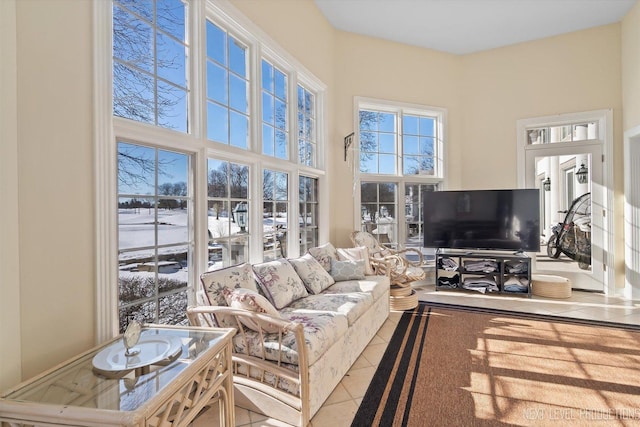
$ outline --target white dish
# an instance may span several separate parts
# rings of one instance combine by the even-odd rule
[[[93,366],[97,369],[103,371],[123,371],[151,365],[160,361],[176,356],[182,347],[182,342],[178,337],[157,335],[151,335],[147,336],[142,336],[135,346],[140,352],[132,356],[127,357],[125,354],[126,349],[121,338],[96,354],[93,359]]]

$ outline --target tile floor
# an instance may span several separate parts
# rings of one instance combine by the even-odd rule
[[[414,289],[418,292],[420,300],[499,309],[585,319],[594,319],[620,323],[640,324],[640,301],[631,301],[598,293],[573,291],[570,299],[552,299],[533,296],[530,299],[522,296],[486,295],[463,291],[436,291],[433,284],[419,284],[414,284]],[[403,312],[392,311],[388,319],[310,423],[314,427],[341,427],[350,425],[371,379]],[[288,426],[288,424],[236,407],[236,425],[256,427],[269,426]],[[215,408],[204,413],[193,423],[193,427],[218,426],[218,417]]]

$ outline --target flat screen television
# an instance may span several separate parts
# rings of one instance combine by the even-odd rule
[[[423,246],[438,249],[474,249],[536,252],[540,250],[540,202],[538,189],[506,189],[502,190],[438,191],[423,193],[423,225],[424,235]]]

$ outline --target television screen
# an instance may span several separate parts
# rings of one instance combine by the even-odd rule
[[[508,250],[538,252],[540,248],[539,189],[508,189],[504,190],[440,191],[423,193],[424,235],[423,247],[436,248]]]

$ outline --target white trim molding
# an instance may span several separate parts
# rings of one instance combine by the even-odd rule
[[[98,344],[118,334],[117,301],[117,283],[118,279],[116,269],[117,262],[116,251],[117,246],[116,187],[116,147],[113,133],[112,98],[112,6],[110,1],[94,0],[94,149],[95,191],[96,275],[96,324],[95,339]]]
[[[624,297],[630,299],[640,299],[640,191],[639,178],[640,174],[640,125],[628,130],[624,134],[624,161],[623,165],[624,171],[624,246],[625,250],[624,257],[625,273],[624,288],[622,292]]]
[[[526,177],[529,172],[525,159],[526,151],[533,150],[551,149],[555,146],[567,148],[578,147],[588,144],[601,144],[604,158],[602,162],[602,178],[603,182],[602,195],[602,206],[604,219],[603,242],[604,292],[610,295],[618,294],[615,283],[615,273],[614,263],[615,257],[614,188],[613,151],[614,140],[613,135],[613,109],[608,109],[554,115],[523,119],[517,121],[517,154],[518,186],[523,188],[526,184]],[[526,134],[527,129],[551,126],[559,126],[581,122],[598,122],[597,140],[602,142],[591,141],[569,142],[527,145]]]

